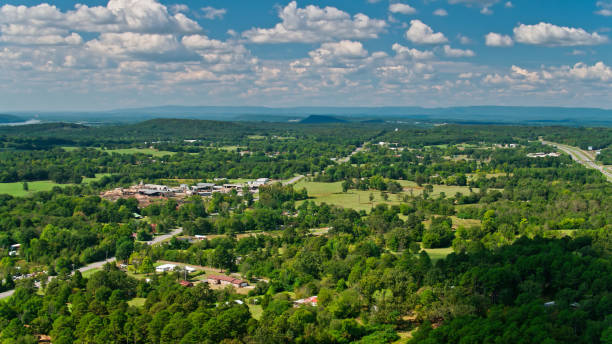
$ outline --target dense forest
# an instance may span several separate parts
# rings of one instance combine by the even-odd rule
[[[538,138],[574,145],[604,148],[598,159],[605,163],[612,143],[611,129],[592,128],[453,125],[421,127],[395,123],[291,124],[236,123],[182,120],[154,120],[139,124],[94,127],[53,123],[0,129],[0,186],[40,181],[57,183],[50,191],[29,192],[24,196],[0,194],[0,292],[8,292],[0,302],[0,343],[34,343],[49,337],[53,343],[603,343],[612,343],[612,186],[598,170],[584,168],[565,154],[554,155],[555,147],[542,145]],[[248,188],[182,198],[162,197],[143,205],[135,198],[106,199],[101,192],[142,182],[175,185],[207,181],[220,187],[230,179],[244,181],[262,177],[274,179],[251,194]],[[212,284],[209,279],[218,274],[249,283],[248,287]],[[115,257],[113,261],[83,272],[77,269]],[[168,263],[181,267],[173,271],[157,271]]]

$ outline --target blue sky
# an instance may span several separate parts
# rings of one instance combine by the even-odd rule
[[[161,105],[366,106],[420,106],[503,105],[612,107],[612,0],[588,1],[558,0],[523,1],[485,0],[361,0],[327,1],[209,0],[168,2],[156,0],[46,1],[0,1],[0,111],[35,110],[92,110]]]

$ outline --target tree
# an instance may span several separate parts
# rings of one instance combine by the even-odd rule
[[[117,242],[116,246],[115,255],[118,260],[127,261],[129,258],[134,249],[134,244],[132,240],[125,238]]]
[[[27,182],[23,182],[23,189],[24,191],[28,191],[29,190],[29,186]]]

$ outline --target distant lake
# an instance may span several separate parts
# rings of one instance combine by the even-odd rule
[[[7,123],[0,123],[0,126],[16,126],[33,124],[37,124],[41,123],[41,121],[36,119],[31,119],[23,122]]]

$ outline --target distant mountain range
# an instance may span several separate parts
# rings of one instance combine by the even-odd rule
[[[16,123],[25,122],[25,119],[24,119],[20,117],[8,114],[0,114],[0,123],[4,124],[9,123]]]
[[[242,106],[238,107],[211,106],[163,106],[157,107],[122,109],[108,111],[88,112],[19,112],[15,114],[24,118],[36,118],[45,121],[83,122],[93,124],[136,122],[156,118],[179,118],[230,121],[300,122],[312,115],[319,115],[331,117],[341,121],[370,121],[375,120],[450,123],[520,124],[582,126],[612,126],[612,110],[592,108],[481,106],[434,108],[410,107],[303,107],[277,108]]]

